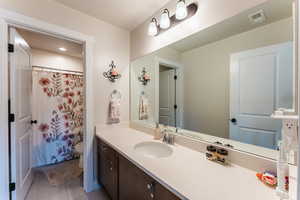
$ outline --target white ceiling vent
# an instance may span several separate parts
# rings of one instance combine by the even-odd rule
[[[249,19],[252,24],[262,23],[266,21],[266,17],[263,10],[260,10],[256,12],[249,15],[248,16]]]

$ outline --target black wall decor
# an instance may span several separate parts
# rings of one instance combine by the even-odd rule
[[[113,60],[109,66],[111,68],[106,72],[103,73],[103,76],[112,82],[115,82],[116,80],[121,78],[121,74],[117,71],[116,66],[114,63],[114,62]]]
[[[151,80],[149,75],[147,73],[145,68],[144,67],[141,74],[142,75],[138,77],[138,79],[141,83],[142,82],[143,85],[147,85],[150,80]]]

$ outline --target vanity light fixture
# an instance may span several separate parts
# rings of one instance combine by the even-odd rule
[[[164,9],[163,13],[161,14],[160,23],[160,28],[165,29],[169,28],[171,23],[170,20],[169,11],[168,9]]]
[[[176,10],[174,14],[170,13],[169,9],[164,9],[163,12],[160,17],[160,21],[158,22],[156,18],[153,17],[148,27],[148,35],[153,37],[164,32],[165,31],[169,28],[171,28],[182,22],[182,21],[187,19],[195,15],[198,9],[198,4],[194,2],[188,5],[186,4],[185,0],[178,0],[178,1],[176,5]]]
[[[116,69],[116,64],[115,66],[114,61],[111,61],[113,62],[109,65],[110,69],[106,72],[103,73],[103,76],[108,79],[112,82],[114,82],[118,79],[121,78],[121,73],[120,75]]]
[[[185,0],[180,0],[177,2],[176,9],[176,13],[175,15],[177,20],[182,20],[186,18],[188,14],[187,6],[186,5]]]
[[[145,66],[142,71],[141,76],[138,77],[138,79],[141,83],[142,81],[142,83],[145,87],[150,81],[151,80],[149,75],[148,74],[145,68]]]
[[[148,30],[148,35],[152,36],[156,36],[158,33],[158,26],[156,18],[152,18],[152,19],[149,25]]]

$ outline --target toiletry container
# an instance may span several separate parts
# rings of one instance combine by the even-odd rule
[[[159,125],[159,123],[156,123],[156,127],[154,133],[154,139],[157,140],[161,139],[162,135],[161,137],[161,131]]]
[[[215,147],[211,145],[209,146],[207,146],[206,158],[209,160],[214,161],[215,161],[217,157],[216,153],[217,151],[216,147]]]
[[[217,158],[218,156],[217,161],[222,163],[225,164],[226,164],[227,157],[228,155],[228,151],[224,149],[218,149],[217,152]]]

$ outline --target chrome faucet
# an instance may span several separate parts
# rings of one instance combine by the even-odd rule
[[[171,130],[164,129],[162,132],[163,138],[163,142],[171,145],[174,145],[175,139],[175,135],[169,132]]]

